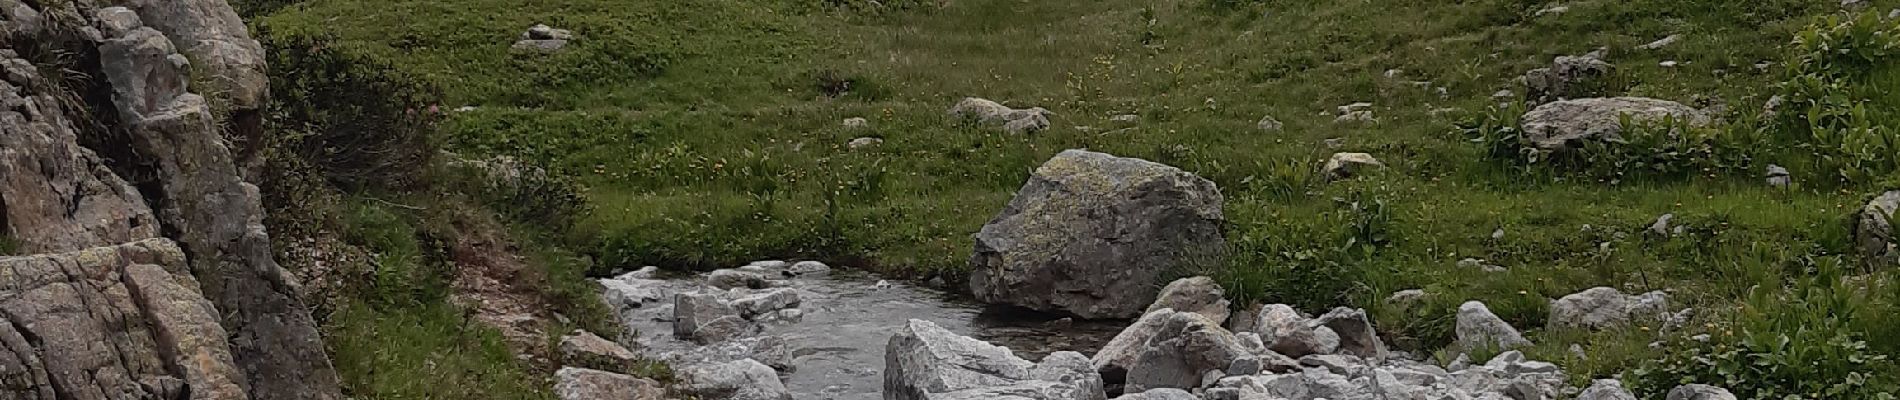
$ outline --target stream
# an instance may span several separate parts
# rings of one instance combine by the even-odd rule
[[[881,400],[885,349],[890,336],[911,318],[931,321],[951,331],[1013,349],[1019,356],[1033,361],[1055,351],[1076,351],[1091,355],[1126,326],[1127,321],[1078,321],[1027,311],[986,306],[944,291],[895,281],[884,281],[873,275],[839,270],[791,276],[788,270],[753,266],[743,269],[771,277],[765,288],[720,289],[709,285],[707,275],[659,277],[649,270],[602,281],[608,288],[608,299],[629,331],[620,339],[645,357],[670,361],[676,368],[698,362],[753,358],[777,368],[785,385],[797,399]],[[726,293],[735,297],[784,288],[795,290],[801,300],[795,311],[803,316],[764,321],[762,333],[703,346],[675,337],[673,303],[675,293]]]

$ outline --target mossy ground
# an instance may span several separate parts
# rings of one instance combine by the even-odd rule
[[[1523,0],[1325,2],[1185,0],[1036,2],[1009,0],[964,0],[877,10],[852,2],[746,1],[310,0],[253,22],[278,31],[324,31],[341,36],[340,45],[418,73],[446,89],[442,110],[475,106],[449,116],[442,126],[455,152],[518,156],[582,178],[596,212],[560,240],[597,258],[596,272],[645,265],[701,269],[771,258],[819,258],[901,276],[961,276],[972,245],[968,237],[1004,205],[1034,167],[1063,149],[1084,148],[1171,164],[1214,180],[1225,193],[1229,259],[1208,268],[1244,300],[1298,304],[1310,311],[1342,303],[1371,308],[1385,332],[1406,347],[1430,351],[1450,342],[1453,311],[1464,300],[1481,300],[1536,341],[1533,356],[1560,360],[1580,377],[1604,377],[1656,356],[1647,343],[1670,338],[1647,327],[1590,336],[1543,331],[1547,300],[1594,286],[1671,291],[1676,303],[1706,310],[1699,321],[1718,331],[1750,295],[1810,272],[1801,258],[1850,252],[1849,215],[1881,186],[1813,184],[1823,172],[1798,171],[1795,189],[1771,189],[1754,173],[1715,171],[1682,179],[1597,180],[1499,164],[1454,126],[1500,108],[1492,92],[1524,89],[1512,79],[1557,57],[1606,47],[1617,69],[1615,94],[1655,97],[1752,116],[1774,93],[1792,36],[1840,7],[1829,1],[1578,1],[1562,13],[1538,14],[1556,4]],[[943,112],[965,95],[1054,110],[1052,130],[1016,136],[951,121]],[[1315,170],[1333,151],[1369,152],[1390,165],[1382,172],[1327,185]],[[578,38],[566,51],[547,56],[509,52],[508,44],[535,22],[572,30]],[[1378,122],[1337,124],[1331,109],[1359,101],[1373,103]],[[1413,287],[1434,295],[1409,309],[1381,304],[1386,294]],[[1670,239],[1644,233],[1665,212],[1687,231]],[[1456,268],[1468,256],[1507,267],[1505,274]],[[883,138],[882,145],[853,151],[843,144],[861,135]],[[1673,33],[1684,39],[1660,50],[1635,48]],[[1284,123],[1283,131],[1261,132],[1255,122],[1269,115]],[[848,117],[868,118],[868,130],[839,126]],[[1900,347],[1890,336],[1871,340],[1884,353]],[[1755,172],[1774,160],[1753,160],[1734,169]],[[1141,116],[1134,126],[1108,121],[1121,113]],[[1595,356],[1581,360],[1566,351],[1574,343]],[[1890,296],[1867,300],[1891,308]],[[1873,0],[1876,11],[1897,5]]]

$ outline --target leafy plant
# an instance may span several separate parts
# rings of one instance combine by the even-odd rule
[[[1651,361],[1629,373],[1633,389],[1656,397],[1679,384],[1702,383],[1724,387],[1747,399],[1894,399],[1893,392],[1900,384],[1894,377],[1897,366],[1888,354],[1870,347],[1868,326],[1883,322],[1890,297],[1882,294],[1889,285],[1881,278],[1846,276],[1852,269],[1846,261],[1837,256],[1799,259],[1794,265],[1807,270],[1784,287],[1756,287],[1727,327],[1710,326],[1707,344],[1683,339],[1669,347],[1671,351],[1660,359]]]
[[[1900,51],[1900,23],[1868,11],[1853,17],[1829,16],[1797,34],[1792,45],[1775,119],[1764,127],[1775,132],[1776,137],[1800,152],[1788,155],[1826,174],[1828,180],[1841,183],[1862,182],[1900,167],[1900,133],[1887,123],[1896,105],[1872,100],[1886,89],[1874,84],[1875,78],[1894,71],[1888,66]]]

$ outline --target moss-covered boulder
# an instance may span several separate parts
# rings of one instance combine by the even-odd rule
[[[1139,316],[1156,298],[1165,272],[1215,260],[1224,245],[1222,234],[1222,195],[1213,183],[1181,169],[1153,162],[1079,150],[1064,151],[1038,168],[1010,204],[975,235],[971,292],[986,302],[1011,305],[1090,318],[1131,318]]]

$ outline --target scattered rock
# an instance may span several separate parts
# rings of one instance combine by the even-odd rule
[[[1555,6],[1539,10],[1533,15],[1540,17],[1547,15],[1559,15],[1568,12],[1570,8],[1567,6]]]
[[[1267,132],[1280,132],[1283,128],[1283,124],[1279,121],[1270,115],[1266,116],[1263,116],[1256,124],[1257,129]]]
[[[520,40],[569,40],[573,39],[571,31],[563,29],[556,29],[544,24],[538,24],[531,27],[521,35]]]
[[[519,52],[548,54],[558,52],[564,49],[568,42],[567,40],[551,40],[519,40],[510,46],[511,50]]]
[[[1191,312],[1199,314],[1219,324],[1226,322],[1230,314],[1229,303],[1224,297],[1224,290],[1210,277],[1192,277],[1174,281],[1162,289],[1157,299],[1144,313],[1150,313],[1162,309],[1171,309],[1182,312]]]
[[[754,360],[746,359],[724,363],[689,366],[677,371],[676,375],[679,380],[674,389],[680,392],[708,400],[789,400],[793,398],[782,382],[773,368]]]
[[[1523,337],[1518,331],[1489,310],[1481,301],[1469,301],[1460,306],[1456,319],[1455,329],[1459,347],[1468,350],[1490,349],[1507,350],[1530,346],[1532,343]]]
[[[844,128],[853,129],[869,128],[868,120],[865,118],[859,117],[845,118],[841,124]]]
[[[1654,50],[1669,46],[1681,40],[1683,36],[1680,34],[1673,34],[1663,38],[1643,45],[1637,46],[1636,49],[1643,50]]]
[[[1614,73],[1614,67],[1601,59],[1599,53],[1593,53],[1582,56],[1561,56],[1556,58],[1550,67],[1540,68],[1528,72],[1523,76],[1529,99],[1533,104],[1541,104],[1568,99],[1603,95],[1608,77]]]
[[[1296,358],[1316,354],[1330,354],[1338,350],[1340,341],[1339,335],[1329,328],[1317,324],[1289,306],[1282,304],[1274,304],[1263,307],[1256,318],[1256,324],[1250,331],[1260,334],[1268,349],[1286,356]]]
[[[988,303],[1009,304],[1044,311],[1066,312],[1082,318],[1131,318],[1137,316],[1156,298],[1159,289],[1150,284],[1163,272],[1214,256],[1223,248],[1221,195],[1213,183],[1177,168],[1142,160],[1071,149],[1061,153],[1038,168],[1010,204],[977,233],[970,280],[971,294]]]
[[[1737,400],[1737,397],[1727,390],[1722,388],[1701,384],[1690,384],[1676,387],[1668,392],[1665,400]]]
[[[1670,118],[1692,127],[1707,126],[1711,121],[1710,117],[1696,109],[1672,101],[1633,97],[1595,98],[1559,101],[1542,105],[1522,116],[1527,139],[1538,147],[1547,150],[1560,150],[1576,147],[1576,142],[1591,140],[1621,141],[1621,118],[1626,115],[1634,122],[1652,122]]]
[[[1841,0],[1840,5],[1843,9],[1852,10],[1859,10],[1868,6],[1869,4],[1867,0]],[[1671,400],[1676,400],[1672,398]]]
[[[1417,303],[1423,300],[1427,297],[1427,293],[1421,289],[1408,289],[1395,292],[1386,299],[1387,303],[1404,305]]]
[[[1294,361],[1278,354],[1251,350],[1235,335],[1200,314],[1183,312],[1169,314],[1143,348],[1133,364],[1128,367],[1125,383],[1127,391],[1142,391],[1159,388],[1189,389],[1198,387],[1203,376],[1209,371],[1221,371],[1230,375],[1252,375],[1266,370],[1285,371],[1295,366]]]
[[[1670,224],[1674,217],[1675,217],[1673,213],[1668,213],[1660,216],[1649,226],[1648,231],[1652,234],[1665,237],[1670,235]]]
[[[1386,349],[1367,317],[1365,310],[1340,307],[1315,319],[1311,325],[1315,327],[1323,326],[1328,328],[1340,337],[1339,352],[1358,356],[1370,360],[1384,360],[1386,356]]]
[[[1456,265],[1460,268],[1467,269],[1476,269],[1491,273],[1499,273],[1508,271],[1508,269],[1502,266],[1489,263],[1484,260],[1473,258],[1466,258],[1458,261]],[[1496,231],[1492,235],[1494,239],[1501,238],[1503,232],[1501,229]]]
[[[1330,149],[1338,149],[1343,147],[1345,143],[1345,138],[1329,138],[1322,141],[1323,145]]]
[[[1110,118],[1110,121],[1119,124],[1130,125],[1138,123],[1140,119],[1139,115],[1131,114],[1125,114],[1121,115],[1117,115]]]
[[[1787,169],[1778,165],[1770,164],[1767,168],[1764,176],[1768,185],[1772,187],[1788,187],[1791,183],[1791,174]]]
[[[1894,239],[1894,231],[1893,222],[1896,211],[1900,211],[1900,191],[1889,191],[1871,200],[1862,209],[1857,217],[1855,227],[1857,246],[1861,254],[1869,264],[1879,266],[1889,266],[1900,264],[1900,246]]]
[[[966,121],[1003,127],[1005,131],[1013,133],[1029,133],[1049,128],[1048,117],[1054,114],[1040,107],[1025,109],[1014,109],[993,101],[972,97],[962,100],[947,112],[953,117]]]
[[[1627,390],[1623,388],[1620,381],[1613,379],[1597,379],[1587,388],[1578,395],[1576,400],[1638,400],[1635,396]]]
[[[1616,289],[1608,287],[1596,287],[1552,301],[1550,308],[1549,323],[1550,328],[1575,328],[1596,330],[1623,325],[1639,319],[1659,320],[1667,315],[1667,295],[1659,290],[1639,295],[1626,295]]]
[[[1659,66],[1665,68],[1673,68],[1681,65],[1681,63],[1677,61],[1671,60],[1665,60],[1667,61],[1662,61],[1658,63]]]
[[[852,149],[860,149],[878,145],[884,142],[881,138],[867,137],[861,137],[852,140],[847,143],[847,148]]]
[[[639,357],[623,346],[584,330],[577,330],[572,334],[562,337],[559,343],[558,349],[563,365],[593,369],[624,372],[639,361]]]
[[[657,382],[622,374],[583,368],[565,367],[557,371],[554,390],[560,400],[660,400],[665,399],[663,390]]]
[[[884,398],[894,400],[1013,398],[1039,400],[1102,400],[1106,398],[1101,379],[1079,353],[1059,352],[1048,356],[1041,366],[1017,357],[1008,349],[952,333],[931,322],[913,319],[890,339],[886,352],[886,368],[884,372]]]
[[[1328,180],[1339,180],[1352,177],[1368,168],[1384,168],[1384,164],[1369,154],[1365,153],[1335,153],[1327,162],[1323,168],[1324,174]]]

